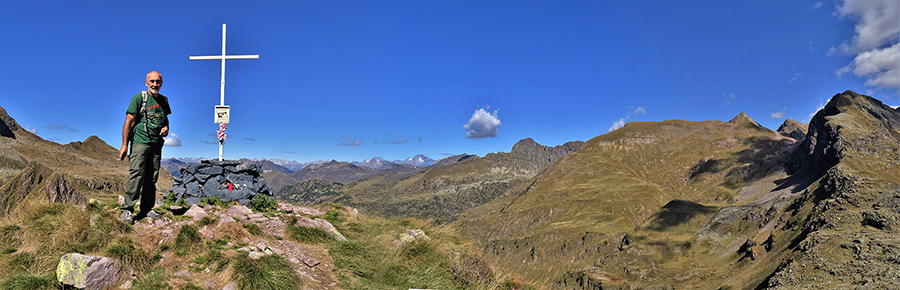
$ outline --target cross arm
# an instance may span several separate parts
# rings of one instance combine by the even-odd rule
[[[210,56],[191,56],[190,55],[189,60],[212,60],[233,59],[258,59],[260,55],[227,55],[223,56],[221,55],[212,55]]]

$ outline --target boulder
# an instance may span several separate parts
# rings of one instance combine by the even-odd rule
[[[341,241],[346,241],[346,238],[339,232],[336,229],[331,223],[326,220],[318,218],[314,219],[310,219],[306,217],[301,218],[295,225],[303,227],[317,228],[325,231],[332,235],[336,240]]]
[[[431,239],[420,229],[409,229],[404,233],[399,235],[398,240],[393,241],[394,246],[401,247],[410,242],[417,241],[427,241]]]
[[[200,207],[195,204],[194,203],[187,211],[184,215],[193,217],[193,221],[197,221],[209,215],[208,214],[208,213]]]
[[[119,281],[125,271],[114,260],[105,257],[89,256],[76,253],[70,253],[65,255],[61,258],[56,271],[57,279],[61,284],[81,289],[105,289]]]

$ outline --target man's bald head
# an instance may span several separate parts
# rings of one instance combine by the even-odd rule
[[[155,96],[159,94],[159,91],[162,85],[162,78],[160,73],[156,71],[152,71],[146,75],[145,84],[148,88],[148,92]]]

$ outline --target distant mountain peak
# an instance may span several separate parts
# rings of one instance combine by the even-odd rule
[[[792,138],[801,142],[805,137],[807,133],[807,125],[791,119],[786,119],[782,125],[780,125],[776,132],[783,136]]]
[[[758,129],[763,129],[764,127],[762,126],[750,117],[744,112],[742,112],[736,116],[726,123],[738,126],[742,125],[754,127]]]

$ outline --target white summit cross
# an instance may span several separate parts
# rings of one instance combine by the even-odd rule
[[[226,55],[226,24],[223,23],[222,28],[222,55],[200,56],[190,56],[188,60],[221,60],[221,80],[220,101],[220,105],[215,107],[215,123],[220,123],[219,142],[219,161],[223,160],[224,129],[230,118],[230,107],[225,105],[224,99],[225,85],[225,59],[258,59],[260,55]]]

